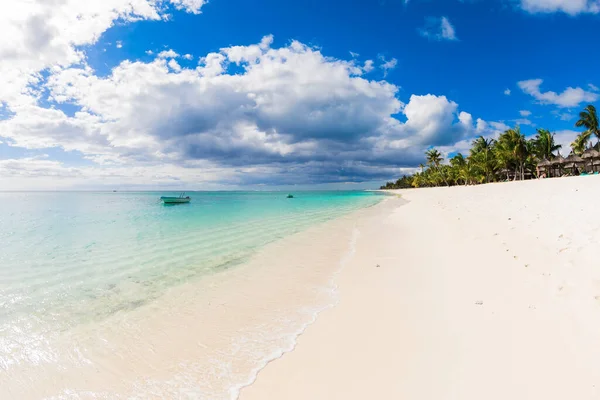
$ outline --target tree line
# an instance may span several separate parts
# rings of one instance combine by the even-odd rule
[[[419,187],[470,185],[511,180],[522,180],[533,177],[538,177],[538,172],[537,164],[543,160],[553,160],[560,152],[562,145],[556,143],[554,134],[545,129],[538,129],[535,137],[527,140],[520,130],[520,126],[516,126],[500,134],[497,139],[479,137],[473,140],[468,156],[459,153],[450,158],[448,163],[444,163],[444,157],[437,149],[431,148],[425,153],[426,159],[426,164],[420,164],[420,170],[412,175],[406,175],[394,182],[388,182],[380,189],[397,189]],[[580,133],[571,144],[571,153],[575,154],[580,156],[585,150],[593,147],[600,151],[600,126],[596,109],[593,105],[588,105],[580,114],[575,126],[579,128],[585,128],[584,132]],[[594,137],[599,141],[592,147],[592,141]]]

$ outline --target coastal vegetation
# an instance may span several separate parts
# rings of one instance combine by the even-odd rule
[[[507,130],[494,139],[481,136],[473,140],[468,155],[457,153],[448,158],[447,163],[443,154],[436,148],[429,148],[425,153],[426,165],[421,164],[418,171],[412,175],[406,175],[393,182],[388,182],[380,189],[396,189],[441,186],[470,185],[513,180],[520,180],[569,174],[577,174],[584,171],[593,171],[600,163],[594,160],[600,159],[600,125],[596,108],[589,104],[580,114],[575,126],[584,129],[572,142],[569,157],[563,158],[560,151],[567,152],[555,140],[555,135],[546,129],[537,129],[536,135],[527,139],[518,126]]]

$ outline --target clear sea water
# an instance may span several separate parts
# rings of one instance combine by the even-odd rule
[[[0,192],[0,373],[17,367],[53,361],[45,349],[49,336],[102,320],[118,312],[128,312],[153,301],[167,290],[224,269],[233,268],[266,244],[314,225],[379,202],[383,196],[368,192],[297,192],[294,199],[286,199],[286,192],[205,192],[187,193],[193,198],[190,204],[169,206],[159,203],[159,197],[170,193],[148,192]]]

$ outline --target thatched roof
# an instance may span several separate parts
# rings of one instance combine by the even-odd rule
[[[552,164],[549,160],[545,159],[544,159],[538,163],[538,167],[544,167],[548,166]]]
[[[564,164],[565,162],[565,158],[560,155],[559,155],[551,161],[551,164],[553,165],[560,164]]]
[[[584,162],[584,159],[580,157],[573,153],[574,154],[569,155],[565,160],[565,163],[571,164],[582,163]]]
[[[582,153],[582,158],[586,159],[590,158],[592,159],[596,158],[600,158],[600,152],[592,148],[593,149],[589,149],[585,150],[583,154]]]

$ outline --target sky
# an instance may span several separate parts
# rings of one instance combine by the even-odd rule
[[[0,190],[174,190],[350,189],[376,188],[383,182],[414,171],[423,162],[426,149],[436,146],[446,156],[467,151],[475,136],[493,137],[517,124],[528,137],[541,127],[553,131],[565,154],[580,129],[574,127],[579,111],[588,104],[598,104],[600,81],[597,28],[600,24],[600,0],[304,0],[295,2],[270,0],[0,0]]]

